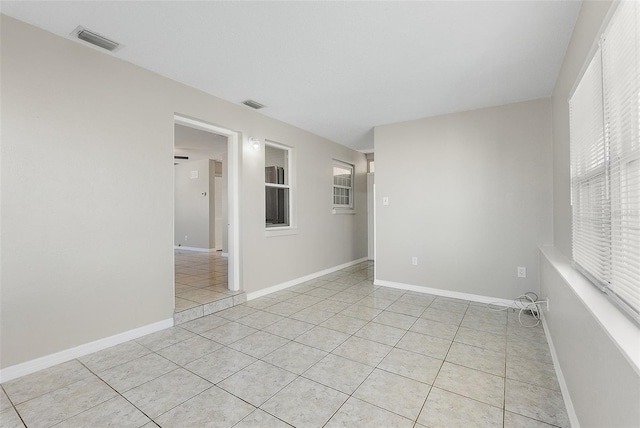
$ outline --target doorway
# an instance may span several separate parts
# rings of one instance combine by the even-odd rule
[[[176,271],[175,289],[176,293],[176,315],[180,312],[185,317],[184,311],[189,310],[195,315],[205,304],[214,309],[216,301],[220,304],[235,300],[228,298],[240,294],[239,247],[239,203],[238,199],[239,153],[240,138],[237,132],[183,116],[174,115],[174,183],[175,187],[174,200],[174,244]]]

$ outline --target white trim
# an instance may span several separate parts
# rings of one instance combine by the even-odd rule
[[[135,339],[152,333],[172,327],[174,323],[173,317],[163,320],[91,342],[71,348],[9,367],[0,370],[0,382],[3,383],[53,366],[68,361]]]
[[[288,235],[295,235],[299,233],[299,229],[291,227],[287,227],[285,228],[267,228],[265,231],[265,237],[285,236]]]
[[[550,352],[558,381],[566,408],[567,414],[569,418],[571,428],[580,428],[579,421],[569,393],[568,387],[562,371],[554,345],[544,315],[544,311],[542,311],[542,323],[544,332],[549,346]]]
[[[446,297],[482,303],[494,303],[511,307],[513,304],[513,300],[504,299],[466,293],[414,285],[394,282],[383,280],[374,280],[374,285],[378,285],[393,288]]]
[[[181,250],[186,250],[200,252],[215,252],[218,250],[214,248],[211,248],[211,249],[196,247],[178,246],[174,246],[174,249],[178,250],[183,249]]]
[[[336,266],[320,271],[301,277],[282,283],[272,286],[253,292],[247,294],[247,301],[255,299],[297,285],[337,271],[363,262],[368,261],[367,256],[359,259]]]
[[[201,130],[214,133],[228,137],[228,186],[228,240],[229,262],[230,267],[228,277],[229,289],[233,291],[239,291],[241,282],[240,257],[240,216],[239,201],[240,190],[239,186],[240,180],[240,138],[239,133],[234,131],[197,120],[192,119],[178,114],[174,114],[174,123]],[[244,138],[241,142],[249,144],[248,138]]]
[[[229,257],[229,253],[223,252],[221,254],[222,257],[227,257],[227,258]]]

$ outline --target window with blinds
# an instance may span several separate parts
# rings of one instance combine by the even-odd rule
[[[578,269],[623,307],[635,320],[640,322],[640,2],[621,2],[602,36],[599,46],[570,99],[570,120],[573,259]]]

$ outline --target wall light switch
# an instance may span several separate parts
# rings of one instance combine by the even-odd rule
[[[197,179],[199,175],[198,170],[194,170],[196,171],[191,171],[190,178],[193,179]]]
[[[383,197],[382,202],[383,200],[383,205],[388,206],[389,204],[389,198],[387,197]]]
[[[526,267],[518,267],[517,270],[517,277],[520,278],[526,278]]]

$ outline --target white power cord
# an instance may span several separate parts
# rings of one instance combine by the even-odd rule
[[[547,303],[547,300],[538,300],[538,295],[532,292],[528,292],[517,297],[511,306],[505,306],[499,303],[489,303],[488,306],[491,311],[502,311],[510,309],[519,309],[518,319],[521,325],[525,327],[535,327],[539,325],[541,321],[541,311],[538,305],[542,303]],[[522,321],[522,316],[523,312],[530,312],[532,316],[536,321],[534,324],[528,324]]]

